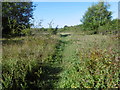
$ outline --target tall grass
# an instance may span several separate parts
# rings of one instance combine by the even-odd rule
[[[103,35],[105,36],[99,35],[89,35],[81,36],[77,35],[67,38],[66,38],[70,43],[66,49],[65,51],[68,53],[68,57],[65,58],[64,63],[64,67],[63,65],[64,70],[61,74],[62,79],[61,80],[58,87],[63,88],[118,88],[119,86],[120,79],[119,78],[120,72],[119,68],[120,60],[119,53],[120,55],[118,39],[116,36],[109,36]],[[73,51],[75,52],[72,52]]]
[[[8,39],[3,39],[3,49],[2,70],[2,80],[3,89],[14,89],[12,90],[21,89],[39,89],[43,88],[45,89],[50,88],[54,89],[55,88],[118,88],[120,80],[119,79],[120,72],[119,68],[120,60],[119,53],[120,55],[119,46],[119,36],[114,35],[79,35],[81,34],[74,32],[76,33],[71,33],[71,35],[64,37],[62,35],[61,39],[58,35],[48,35],[34,36],[30,36],[18,38]]]
[[[42,82],[41,77],[42,79],[41,75],[45,73],[42,68],[44,64],[49,62],[50,59],[48,58],[53,55],[55,48],[55,46],[57,42],[56,40],[49,37],[50,36],[44,37],[46,36],[38,37],[34,37],[28,36],[30,37],[20,38],[16,38],[9,40],[4,40],[3,43],[3,52],[2,69],[2,74],[3,80],[2,78],[3,89],[19,89],[30,88],[30,87],[34,88],[38,88],[42,87]]]

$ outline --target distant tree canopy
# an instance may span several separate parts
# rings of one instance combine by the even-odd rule
[[[99,27],[100,26],[106,25],[105,24],[110,22],[112,17],[111,14],[112,16],[112,12],[110,11],[108,11],[108,9],[110,5],[103,2],[99,2],[98,4],[92,5],[92,6],[88,8],[88,10],[83,17],[81,21],[83,24],[84,31],[85,30],[97,30]]]
[[[110,34],[118,34],[120,31],[120,24],[119,26],[120,22],[120,19],[115,19],[111,20],[111,22],[107,23],[104,25],[99,27],[98,30],[99,33],[104,32],[105,33],[106,32]]]
[[[20,35],[22,29],[29,28],[30,28],[31,25],[30,20],[31,18],[32,20],[33,14],[33,10],[35,6],[34,6],[32,2],[3,2],[2,5],[2,27],[3,27],[2,31],[3,37],[10,35],[12,36],[15,35]]]

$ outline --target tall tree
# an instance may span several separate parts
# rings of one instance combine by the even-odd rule
[[[2,5],[2,23],[3,31],[2,29],[3,36],[10,35],[19,35],[22,29],[27,28],[29,28],[31,26],[30,19],[32,19],[33,15],[33,12],[34,6],[32,2],[3,2]]]
[[[104,2],[99,2],[98,4],[92,5],[92,6],[88,8],[88,10],[83,17],[81,21],[83,24],[83,28],[86,30],[97,30],[99,26],[103,26],[104,25],[110,21],[111,21],[111,19],[112,15],[111,17],[112,12],[110,11],[108,11],[108,9],[110,6],[110,5]]]

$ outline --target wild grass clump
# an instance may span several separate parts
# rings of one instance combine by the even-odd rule
[[[119,68],[119,64],[120,62],[118,57],[116,53],[115,55],[115,52],[109,52],[108,50],[96,49],[98,50],[91,49],[89,53],[82,53],[82,51],[79,55],[80,59],[80,63],[77,65],[76,69],[78,72],[81,78],[80,82],[83,87],[88,88],[86,87],[97,88],[115,88],[119,86],[119,72],[120,74]]]
[[[57,42],[56,40],[49,37],[30,37],[29,35],[29,37],[13,39],[5,41],[3,41],[3,51],[2,68],[2,81],[3,89],[17,89],[34,88],[38,88],[42,87],[42,77],[41,75],[45,73],[43,69],[44,64],[48,62],[49,62],[49,60],[48,58],[53,55],[55,46]],[[7,43],[8,42],[10,43]],[[19,42],[21,43],[18,43]]]
[[[64,52],[66,52],[64,58],[63,65],[64,71],[59,75],[62,77],[58,85],[59,88],[99,88],[103,89],[110,88],[118,88],[119,86],[119,81],[120,83],[119,76],[120,72],[119,67],[120,60],[119,53],[119,45],[117,37],[112,35],[113,36],[103,35],[93,35],[77,36],[78,35],[67,38],[66,36],[66,39],[69,39],[70,42],[68,46],[68,43]],[[67,40],[66,42],[68,42]]]
[[[74,67],[76,68],[76,72],[77,72],[79,76],[79,82],[82,87],[88,88],[118,88],[119,86],[119,76],[120,72],[119,67],[120,59],[119,54],[120,54],[119,50],[119,46],[118,37],[117,39],[116,36],[111,35],[113,36],[94,36],[94,38],[91,38],[93,37],[87,39],[88,41],[81,49],[81,46],[78,53],[79,61]],[[80,43],[81,45],[82,47],[82,43]],[[84,41],[83,41],[84,43],[86,42]]]

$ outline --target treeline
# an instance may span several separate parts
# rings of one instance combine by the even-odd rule
[[[93,5],[90,7],[88,9],[81,20],[82,24],[74,26],[66,26],[65,24],[64,28],[61,29],[61,31],[69,31],[67,30],[72,31],[70,30],[77,31],[81,31],[85,33],[86,34],[118,34],[120,29],[119,23],[120,25],[120,19],[112,19],[112,12],[107,10],[109,9],[108,8],[111,6],[107,3],[103,2],[99,2],[98,4]]]
[[[63,32],[61,31],[65,32],[70,31],[76,32],[78,31],[79,32],[83,32],[80,34],[104,34],[102,35],[107,34],[118,34],[120,29],[119,23],[120,25],[120,19],[112,19],[112,12],[107,10],[111,7],[110,6],[108,3],[102,2],[97,2],[99,3],[95,4],[88,8],[88,9],[81,20],[82,24],[73,26],[68,26],[66,25],[62,28],[54,29],[56,28],[46,28],[36,29],[39,31],[45,31],[49,32],[48,31],[57,33],[58,32]]]
[[[120,19],[113,19],[112,21],[112,12],[107,10],[111,6],[107,3],[103,2],[97,2],[99,3],[95,4],[88,8],[88,9],[81,20],[82,24],[80,25],[73,26],[67,27],[69,26],[65,25],[64,28],[59,29],[57,25],[56,28],[48,27],[50,28],[45,28],[43,27],[36,30],[46,31],[50,31],[52,34],[56,34],[59,31],[71,31],[71,30],[87,32],[89,34],[99,34],[97,33],[106,34],[112,34],[112,33],[116,34],[118,33],[120,28],[119,23],[120,23]],[[32,31],[34,30],[30,27],[34,24],[29,21],[32,19],[33,19],[33,12],[35,5],[34,6],[32,2],[3,2],[2,5],[2,33],[3,37],[17,36],[26,35],[30,35]],[[49,23],[50,25],[48,26],[51,26],[51,23]]]

